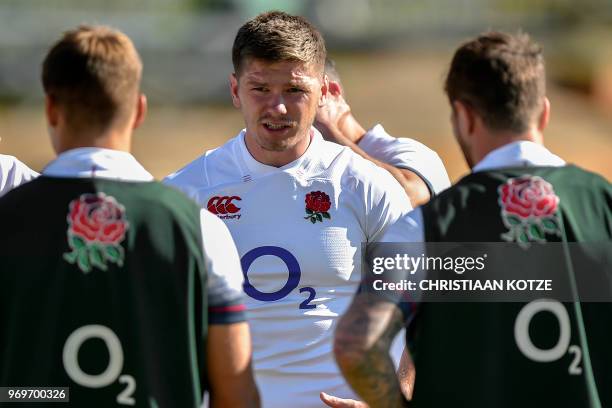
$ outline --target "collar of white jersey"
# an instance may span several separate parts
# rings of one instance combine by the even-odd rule
[[[291,172],[295,171],[303,173],[308,166],[312,159],[316,157],[316,152],[323,141],[323,138],[319,131],[311,126],[311,141],[305,153],[297,159],[281,167],[277,167],[264,164],[258,161],[251,155],[246,146],[245,135],[246,137],[246,129],[242,130],[237,139],[240,151],[240,155],[248,173],[252,176],[257,176],[282,172]]]
[[[476,172],[500,168],[509,167],[544,166],[560,167],[566,164],[564,160],[550,152],[547,148],[540,144],[529,141],[516,141],[498,148],[492,151],[483,158],[478,164],[473,167],[472,172]]]
[[[109,179],[125,181],[152,181],[154,178],[130,153],[122,151],[101,148],[89,147],[68,150],[62,153],[43,170],[43,176],[70,178],[92,178]]]

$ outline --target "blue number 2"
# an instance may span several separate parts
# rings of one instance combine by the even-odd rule
[[[264,301],[274,301],[279,300],[285,297],[300,284],[301,270],[297,260],[288,250],[275,246],[263,246],[252,249],[242,257],[241,262],[244,278],[244,290],[247,295],[257,300]],[[255,288],[250,282],[248,278],[248,271],[252,263],[259,257],[269,255],[278,257],[286,264],[289,274],[286,284],[279,290],[275,292],[262,292]],[[308,287],[300,289],[300,293],[306,291],[311,295],[303,302],[299,306],[300,309],[311,309],[316,308],[316,305],[310,305],[309,303],[316,295],[315,289]]]

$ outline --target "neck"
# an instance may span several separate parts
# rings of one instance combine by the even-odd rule
[[[348,112],[338,125],[339,131],[353,143],[358,144],[366,133],[366,131],[356,119],[351,112]]]
[[[515,133],[503,131],[489,132],[481,137],[478,143],[475,144],[472,154],[474,165],[478,163],[492,151],[511,143],[519,141],[528,141],[543,145],[543,135],[538,129],[534,127],[522,133]]]
[[[310,129],[308,129],[307,135],[299,137],[297,143],[283,150],[270,150],[263,147],[247,132],[245,136],[245,143],[248,151],[255,160],[266,165],[276,167],[282,167],[296,160],[306,152],[310,144],[311,140]]]
[[[65,132],[62,134],[58,134],[56,150],[57,154],[73,149],[78,148],[89,147],[102,148],[127,152],[131,152],[131,132],[111,130],[104,132],[78,132],[73,133],[69,132]]]

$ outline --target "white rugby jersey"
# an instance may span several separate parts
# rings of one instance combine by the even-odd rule
[[[444,165],[442,161],[436,152],[425,145],[413,139],[407,138],[397,138],[389,135],[382,126],[379,124],[367,131],[360,141],[358,146],[368,154],[374,158],[399,168],[410,170],[414,172],[421,177],[428,187],[432,196],[436,195],[450,186],[450,181]]]
[[[310,146],[302,157],[280,168],[259,163],[249,153],[244,142],[245,130],[219,148],[209,151],[177,172],[167,177],[165,182],[179,188],[225,221],[236,243],[245,276],[247,315],[252,333],[255,372],[264,407],[320,407],[319,391],[323,391],[344,398],[356,398],[337,368],[332,354],[333,335],[338,319],[348,307],[358,287],[361,276],[360,245],[365,242],[377,240],[389,225],[412,208],[403,189],[387,171],[360,157],[348,148],[328,142],[313,128]],[[307,211],[306,198],[309,193],[312,203]]]
[[[0,155],[0,196],[5,194],[10,190],[20,185],[37,177],[38,173],[34,171],[13,156],[5,155]]]

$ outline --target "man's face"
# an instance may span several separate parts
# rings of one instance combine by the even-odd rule
[[[240,109],[245,121],[247,132],[246,137],[267,152],[286,152],[302,145],[308,146],[308,139],[318,106],[323,103],[327,90],[327,85],[322,73],[314,64],[290,61],[273,62],[252,58],[246,60],[238,77],[232,75],[230,79],[233,103],[235,107]],[[302,155],[303,150],[296,155]]]

